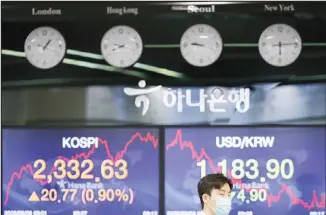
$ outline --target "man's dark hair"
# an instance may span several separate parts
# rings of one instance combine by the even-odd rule
[[[199,198],[200,198],[202,208],[203,210],[204,204],[203,200],[202,198],[203,194],[208,194],[210,197],[212,189],[219,189],[225,185],[226,184],[228,184],[230,186],[231,190],[233,189],[233,185],[231,180],[226,177],[222,174],[220,173],[216,173],[218,174],[209,174],[204,177],[199,181],[197,186]]]

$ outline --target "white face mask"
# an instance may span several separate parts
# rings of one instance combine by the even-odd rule
[[[220,197],[216,199],[216,203],[215,207],[213,207],[208,204],[211,208],[215,214],[216,215],[228,215],[230,213],[231,209],[231,207],[232,203],[230,198],[226,197]]]

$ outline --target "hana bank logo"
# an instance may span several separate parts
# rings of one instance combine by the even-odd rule
[[[124,93],[129,96],[136,96],[135,99],[135,105],[138,109],[139,108],[142,106],[143,106],[142,113],[143,117],[147,112],[148,110],[150,105],[150,101],[146,94],[148,94],[161,89],[162,86],[161,85],[154,87],[146,89],[145,90],[146,84],[145,80],[141,80],[140,82],[139,80],[138,86],[142,89],[128,88],[129,87],[124,88]]]
[[[241,113],[245,113],[249,110],[250,100],[250,89],[246,88],[237,89],[233,88],[229,90],[223,90],[217,87],[212,90],[212,92],[206,93],[204,89],[199,89],[199,91],[196,91],[196,96],[200,99],[192,99],[192,89],[184,89],[179,88],[175,90],[176,89],[169,88],[163,91],[162,100],[164,106],[168,108],[172,108],[176,107],[177,111],[181,113],[183,110],[184,106],[189,107],[198,107],[200,112],[205,112],[208,108],[210,112],[214,113],[218,113],[227,112],[226,108],[221,107],[221,104],[227,104],[229,103],[235,105],[236,110]],[[159,90],[163,87],[161,85],[149,88],[145,88],[146,84],[145,80],[141,80],[138,84],[140,89],[130,88],[128,87],[124,88],[124,93],[129,96],[135,96],[135,105],[138,109],[142,107],[142,117],[146,114],[149,109],[150,101],[147,95],[145,95]]]

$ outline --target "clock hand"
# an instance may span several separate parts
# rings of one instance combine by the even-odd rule
[[[279,55],[282,55],[282,44],[283,43],[279,42]]]
[[[112,51],[114,51],[121,48],[125,48],[125,45],[123,44],[124,45],[114,44],[115,45],[118,47],[112,49]]]
[[[215,51],[217,49],[214,47],[209,47],[203,44],[201,44],[194,42],[195,43],[191,43],[191,45],[202,47],[208,49],[212,51]]]
[[[191,45],[204,47],[204,46],[205,45],[201,44],[194,42],[195,43],[191,43]]]
[[[50,43],[51,41],[50,39],[45,45],[43,48],[44,51]]]
[[[138,46],[139,46],[138,43],[137,45],[136,43],[134,48],[130,43],[129,45],[127,44],[123,45],[121,45],[121,48],[124,48],[132,51],[136,51]]]
[[[117,48],[124,48],[125,47],[124,43],[123,45],[115,44],[113,44],[119,47]]]

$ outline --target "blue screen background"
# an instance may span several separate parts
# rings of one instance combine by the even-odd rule
[[[170,128],[166,129],[165,138],[167,150],[165,156],[166,179],[165,183],[166,211],[200,211],[201,207],[198,196],[197,189],[197,184],[200,179],[200,168],[196,164],[200,157],[211,161],[215,164],[226,158],[229,168],[231,160],[240,159],[244,160],[255,159],[259,161],[259,176],[265,176],[269,186],[268,193],[274,196],[280,195],[279,200],[272,202],[270,208],[267,202],[243,202],[233,197],[233,208],[231,215],[247,214],[238,212],[243,211],[251,211],[253,215],[307,215],[312,211],[325,211],[325,128],[321,127],[262,128],[249,128],[230,127],[226,128]],[[275,136],[275,141],[272,148],[247,148],[243,149],[233,148],[216,148],[216,136]],[[294,163],[294,175],[289,181],[279,177],[273,180],[267,178],[265,165],[268,159],[276,159],[279,161],[286,159],[292,159]],[[319,203],[320,208],[312,204],[314,190]],[[285,184],[288,190],[280,193],[281,189]],[[253,181],[243,178],[242,183],[249,183]],[[212,169],[207,165],[207,174],[212,173]],[[291,201],[291,193],[298,202]],[[236,194],[240,189],[234,189]],[[259,182],[259,178],[255,181],[255,182]]]
[[[3,210],[46,210],[48,215],[54,214],[67,215],[72,215],[73,210],[87,210],[89,215],[94,214],[142,214],[143,211],[158,211],[159,176],[158,167],[159,154],[158,151],[158,129],[132,128],[115,128],[55,128],[51,129],[3,129],[2,137],[3,151],[3,182],[2,186]],[[52,165],[59,155],[63,156],[68,158],[84,152],[88,152],[91,149],[62,149],[62,137],[98,137],[107,141],[110,154],[115,156],[123,150],[127,143],[136,133],[135,137],[128,146],[125,154],[123,158],[127,161],[129,174],[125,180],[120,180],[114,179],[102,182],[106,188],[132,188],[135,194],[133,205],[121,202],[102,202],[97,204],[91,203],[84,205],[79,201],[67,203],[29,202],[28,199],[33,191],[39,192],[44,188],[58,188],[55,182],[43,186],[33,180],[32,175],[29,170],[23,170],[22,167],[28,164],[33,166],[33,162],[38,159],[44,159],[47,163],[47,170],[51,169]],[[104,145],[101,144],[89,158],[93,161],[95,165],[94,170],[99,169],[102,161],[108,158]],[[19,179],[14,174],[18,172],[22,170],[21,178]],[[14,179],[9,191],[8,184],[12,177]],[[146,140],[141,140],[140,136],[145,137],[152,137]]]

